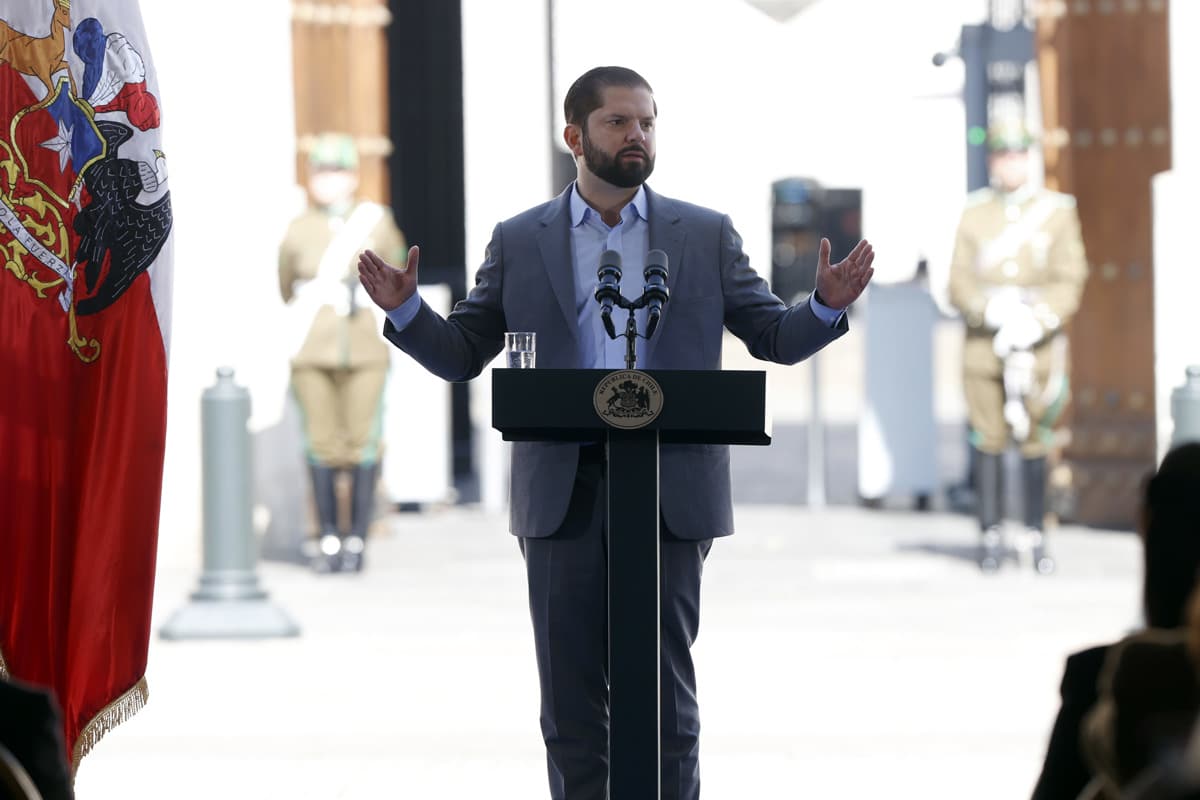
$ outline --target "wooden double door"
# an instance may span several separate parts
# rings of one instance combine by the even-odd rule
[[[297,140],[297,181],[303,185],[307,183],[308,155],[314,136],[326,132],[350,133],[355,139],[360,157],[359,197],[386,204],[389,199],[388,158],[393,148],[388,133],[388,67],[386,29],[393,19],[386,0],[298,0],[291,4],[295,116]]]
[[[1095,526],[1127,529],[1134,526],[1141,482],[1156,461],[1151,178],[1171,166],[1167,0],[1067,0],[1038,4],[1036,37],[1043,110],[1047,186],[1076,195],[1090,272],[1079,310],[1071,325],[1072,399],[1065,428],[1069,433],[1058,475],[1072,500],[1068,520]]]

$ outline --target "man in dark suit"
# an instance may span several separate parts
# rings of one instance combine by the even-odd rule
[[[873,248],[864,240],[841,262],[831,266],[829,241],[822,241],[814,296],[789,309],[751,268],[729,216],[657,194],[644,184],[654,167],[656,106],[650,86],[639,74],[622,67],[600,67],[582,75],[566,94],[564,139],[577,161],[577,180],[556,199],[497,224],[472,291],[445,320],[422,302],[417,291],[418,247],[410,248],[406,267],[397,269],[367,250],[360,260],[360,277],[370,297],[389,314],[384,336],[439,377],[456,382],[474,378],[501,349],[505,331],[536,331],[538,367],[623,369],[625,343],[606,337],[594,297],[600,254],[609,248],[621,253],[625,275],[640,275],[648,250],[661,249],[668,255],[670,296],[653,339],[638,341],[638,363],[648,369],[719,370],[724,328],[739,336],[755,357],[791,365],[814,353],[847,331],[844,310],[859,296],[872,276]],[[547,749],[552,798],[606,798],[608,727],[605,479],[603,447],[589,444],[517,442],[512,448],[511,526],[526,561],[542,699],[541,726]],[[690,647],[697,634],[701,571],[713,538],[733,533],[728,448],[708,445],[664,445],[660,455],[662,607],[662,797],[697,798],[699,720]]]

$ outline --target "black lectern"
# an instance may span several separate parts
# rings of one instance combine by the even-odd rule
[[[765,425],[765,373],[760,371],[726,371],[495,369],[493,373],[493,425],[508,441],[607,441],[610,728],[610,795],[621,800],[657,800],[660,796],[660,558],[658,445],[662,443],[694,443],[768,445],[771,441]]]

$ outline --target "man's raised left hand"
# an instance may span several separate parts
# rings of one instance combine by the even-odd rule
[[[822,238],[820,242],[816,277],[816,290],[822,303],[833,309],[844,309],[853,303],[862,293],[873,275],[872,263],[874,258],[873,248],[867,240],[861,240],[846,258],[836,264],[830,265],[831,244],[827,238]]]

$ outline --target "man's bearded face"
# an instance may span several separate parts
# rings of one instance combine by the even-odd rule
[[[655,160],[653,155],[643,145],[636,143],[630,143],[611,155],[595,144],[588,133],[588,125],[583,125],[582,131],[583,157],[588,170],[601,179],[615,186],[623,188],[634,188],[644,183],[653,172]]]

